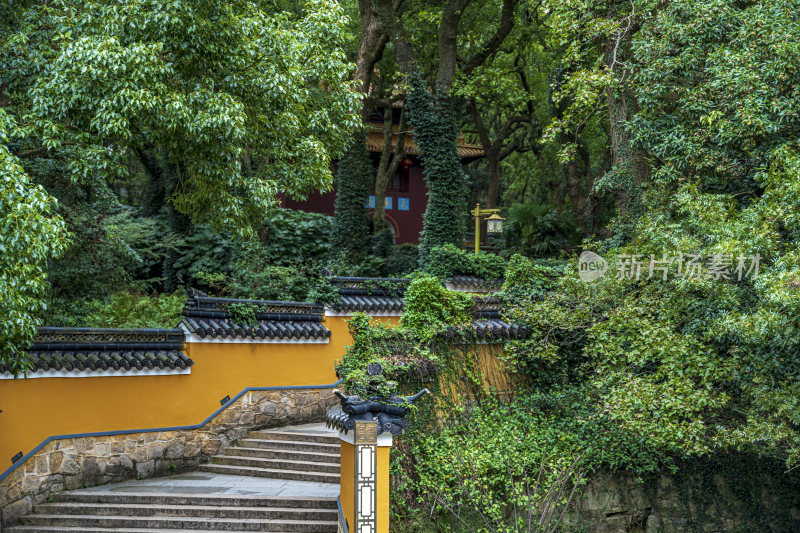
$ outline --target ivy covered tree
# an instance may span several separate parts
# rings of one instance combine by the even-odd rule
[[[360,128],[353,138],[353,142],[339,161],[336,179],[336,194],[334,224],[331,239],[333,254],[350,264],[358,264],[364,257],[368,248],[369,222],[365,208],[373,175],[373,168],[366,149],[364,131]]]
[[[411,78],[411,89],[406,103],[415,141],[420,147],[420,154],[425,170],[425,177],[428,188],[428,198],[419,250],[420,266],[427,263],[431,249],[444,244],[462,245],[465,230],[467,177],[462,168],[457,152],[458,122],[449,93],[443,90],[434,96],[429,93],[420,77],[414,73]]]

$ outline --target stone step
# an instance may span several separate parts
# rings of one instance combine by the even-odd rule
[[[272,469],[241,466],[214,464],[207,464],[200,467],[201,472],[202,471],[220,474],[269,478],[301,481],[310,481],[324,483],[331,483],[338,484],[341,476],[337,473],[311,472],[294,470]]]
[[[186,505],[140,504],[119,504],[67,502],[41,504],[34,506],[32,511],[36,514],[57,515],[86,515],[152,517],[160,517],[164,516],[179,517],[232,518],[230,519],[247,518],[267,520],[312,520],[335,521],[338,517],[338,511],[334,509],[318,509],[291,507],[284,508],[278,507],[253,507]]]
[[[118,532],[120,528],[159,529],[173,530],[178,529],[205,531],[209,530],[232,531],[285,532],[333,533],[337,532],[338,521],[282,520],[271,520],[244,518],[232,519],[197,517],[151,516],[147,517],[129,516],[71,515],[67,517],[63,515],[31,514],[19,518],[23,525],[36,526],[36,531],[42,531],[41,527],[57,527],[56,531],[64,531],[66,527],[81,528],[83,532],[91,528],[112,528]]]
[[[235,446],[231,446],[225,450],[225,454],[231,456],[252,457],[290,461],[310,461],[317,462],[334,463],[338,464],[340,461],[340,453],[322,453],[291,450],[278,450],[258,448],[248,448]]]
[[[229,506],[236,507],[272,507],[308,509],[338,509],[336,498],[302,497],[258,496],[183,494],[161,493],[137,493],[129,492],[121,493],[99,492],[94,493],[83,490],[61,492],[50,495],[51,502],[71,502],[126,505],[130,504],[145,505],[150,504],[173,505]]]
[[[249,457],[222,455],[213,457],[210,464],[250,467],[266,469],[273,469],[292,470],[310,472],[325,472],[338,474],[340,470],[339,464],[313,461],[285,461],[281,460]]]
[[[293,432],[289,432],[277,430],[262,430],[258,431],[250,431],[249,438],[268,440],[277,440],[294,441],[311,442],[329,444],[339,444],[339,438],[336,433],[328,434]]]
[[[309,442],[285,440],[278,440],[246,438],[247,439],[240,439],[237,443],[237,447],[252,448],[256,448],[287,451],[285,450],[302,451],[316,453],[338,454],[340,450],[340,446],[338,443],[334,444]]]

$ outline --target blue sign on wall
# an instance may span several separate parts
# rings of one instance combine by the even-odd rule
[[[392,209],[393,205],[393,201],[392,197],[385,197],[384,202],[384,208],[387,210]]]
[[[366,202],[365,207],[368,208],[374,208],[375,206],[375,197],[373,196],[369,196]]]
[[[410,199],[408,198],[398,198],[398,210],[404,211],[408,211],[410,208]]]

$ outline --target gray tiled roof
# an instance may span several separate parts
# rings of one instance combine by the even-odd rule
[[[194,362],[183,353],[184,343],[184,333],[179,329],[119,329],[97,328],[64,328],[42,327],[28,352],[33,364],[32,371],[95,371],[99,372],[113,370],[182,370],[190,367]],[[10,372],[6,366],[0,365],[0,373]]]
[[[184,310],[185,317],[180,324],[188,331],[202,338],[301,339],[324,339],[330,337],[331,333],[322,323],[324,316],[324,309],[322,305],[313,303],[231,299],[209,297],[194,290],[190,295]],[[234,322],[226,308],[232,304],[250,304],[256,309],[256,322],[252,324],[242,324]]]
[[[454,290],[466,292],[494,292],[500,290],[503,284],[503,280],[487,280],[472,276],[453,276],[448,280],[447,285]]]
[[[492,318],[492,319],[474,320],[471,325],[474,337],[479,340],[511,340],[525,337],[530,333],[527,327],[521,325],[508,323],[498,318]]]
[[[411,280],[407,278],[373,278],[351,277],[331,277],[330,280],[332,284],[338,287],[339,301],[330,305],[334,310],[342,312],[371,312],[375,313],[386,312],[398,313],[402,311],[404,303],[403,296]]]

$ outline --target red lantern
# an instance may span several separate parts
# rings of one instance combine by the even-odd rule
[[[401,161],[402,167],[403,165],[404,170],[408,171],[409,168],[413,165],[413,161],[409,158],[406,158]]]

